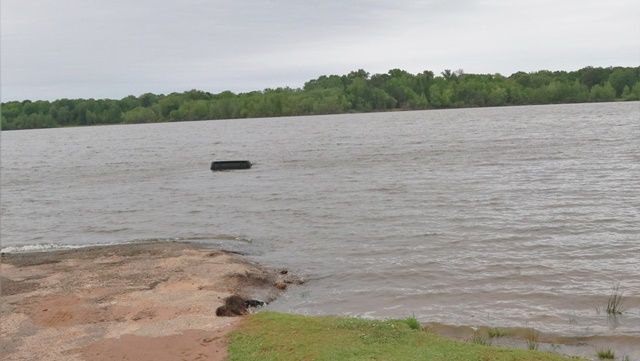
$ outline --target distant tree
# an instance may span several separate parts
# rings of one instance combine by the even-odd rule
[[[139,102],[142,107],[149,107],[155,103],[156,103],[159,97],[160,96],[150,93],[146,93],[138,97]]]
[[[134,96],[130,95],[120,100],[119,104],[122,112],[126,112],[135,108],[142,105],[138,98]]]
[[[310,90],[321,88],[322,89],[326,89],[335,88],[344,89],[344,83],[340,76],[335,75],[325,76],[323,75],[316,79],[311,80],[305,83],[303,88],[305,91]]]
[[[626,100],[640,100],[640,81],[639,81],[635,83],[635,84],[626,95],[624,98]]]
[[[454,100],[454,92],[453,87],[449,85],[441,82],[442,83],[436,83],[431,86],[429,90],[430,95],[429,102],[433,107],[438,108],[447,108],[451,106]]]
[[[494,87],[494,88],[490,90],[486,100],[487,105],[492,106],[498,106],[505,105],[507,102],[507,90],[501,87]]]
[[[608,74],[607,70],[602,68],[586,67],[578,71],[579,76],[581,81],[589,90],[595,85],[604,83],[608,78]]]
[[[397,100],[382,89],[378,88],[372,88],[370,96],[372,105],[374,109],[379,110],[384,110],[391,109],[396,107],[398,102]]]
[[[444,70],[439,77],[430,71],[413,74],[401,69],[392,69],[385,73],[372,75],[361,69],[342,75],[322,75],[305,83],[303,88],[295,89],[285,87],[237,94],[229,91],[214,94],[198,90],[162,95],[147,93],[137,96],[128,96],[119,100],[101,99],[61,99],[53,101],[14,101],[1,104],[0,120],[3,130],[80,125],[212,119],[375,111],[394,109],[414,109],[582,102],[589,101],[640,100],[640,67],[615,67],[601,68],[587,67],[576,71],[556,71],[518,72],[506,77],[499,74],[467,74],[460,69],[456,71]]]
[[[347,97],[351,104],[351,109],[358,111],[372,111],[372,106],[370,102],[371,96],[371,91],[366,82],[365,78],[361,77],[354,77],[349,85],[346,90]]]
[[[595,101],[611,101],[615,100],[616,92],[612,85],[608,81],[603,85],[596,85],[592,87],[590,94],[590,100]]]
[[[613,70],[609,77],[609,82],[616,92],[616,95],[622,95],[625,86],[631,87],[639,80],[634,69],[628,68],[617,68]]]
[[[128,111],[123,114],[123,119],[125,123],[142,123],[155,122],[157,119],[157,115],[152,109],[139,106],[133,109]]]
[[[455,79],[456,75],[457,74],[453,73],[450,69],[445,69],[441,74],[444,79],[446,80],[450,80]]]
[[[353,71],[348,74],[347,77],[348,78],[353,80],[354,79],[368,79],[369,77],[369,73],[362,69],[358,69],[357,71]]]

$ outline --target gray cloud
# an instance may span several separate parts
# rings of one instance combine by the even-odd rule
[[[300,86],[304,81],[321,74],[346,72],[359,68],[378,73],[397,67],[415,72],[429,69],[438,72],[446,68],[462,68],[469,72],[511,73],[518,70],[575,69],[588,65],[602,66],[617,65],[637,66],[640,62],[640,5],[636,0],[500,1],[496,0],[366,1],[355,0],[310,2],[290,0],[210,1],[199,0],[177,1],[3,0],[1,11],[2,100],[23,99],[53,99],[65,97],[119,97],[146,92],[171,92],[195,88],[217,92],[223,90],[244,91],[280,86]]]

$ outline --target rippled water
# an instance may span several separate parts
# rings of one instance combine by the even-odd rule
[[[404,317],[413,313],[422,321],[531,327],[570,335],[599,334],[640,336],[640,102],[626,103],[538,106],[235,120],[2,132],[2,150],[2,246],[8,250],[154,239],[187,239],[247,252],[256,260],[274,266],[284,266],[307,276],[311,281],[272,304],[273,309],[307,313],[354,314],[375,317]],[[595,309],[604,306],[611,288],[618,281],[624,291],[626,313],[613,323]],[[250,159],[256,165],[251,170],[219,173],[209,172],[209,163],[213,160]]]

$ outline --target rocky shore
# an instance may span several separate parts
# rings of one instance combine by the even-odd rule
[[[245,314],[248,308],[273,300],[288,284],[301,282],[283,270],[271,270],[251,263],[237,255],[205,248],[193,244],[163,242],[116,245],[37,253],[8,253],[1,256],[0,352],[4,360],[181,360],[223,360],[226,355],[226,333],[234,328],[242,318],[226,317]]]

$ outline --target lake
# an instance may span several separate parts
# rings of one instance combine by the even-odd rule
[[[272,267],[285,267],[309,280],[304,286],[294,288],[269,307],[276,310],[313,314],[340,314],[379,318],[415,315],[419,320],[465,325],[522,326],[568,335],[615,335],[640,336],[640,102],[533,106],[250,119],[14,131],[1,133],[1,235],[3,251],[21,251],[146,240],[187,240],[247,253],[251,259]],[[613,286],[619,283],[626,311],[615,324],[601,311]],[[208,168],[212,160],[249,159],[255,164],[251,170],[212,173]]]

